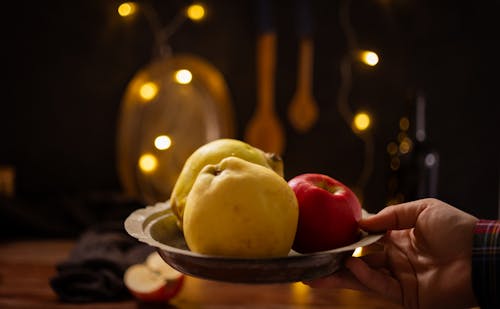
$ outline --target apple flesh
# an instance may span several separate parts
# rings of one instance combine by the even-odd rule
[[[312,173],[298,175],[287,182],[295,194],[298,202],[299,210],[299,219],[294,241],[292,248],[299,253],[308,253],[329,250],[351,244],[357,241],[360,236],[360,231],[358,223],[362,215],[362,207],[357,197],[350,188],[339,181],[327,175]]]
[[[132,295],[139,300],[146,302],[166,302],[176,296],[180,291],[183,285],[184,279],[184,275],[165,263],[156,251],[148,256],[145,263],[131,265],[126,271],[124,275],[124,283]]]

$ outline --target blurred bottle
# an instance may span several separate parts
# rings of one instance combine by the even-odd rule
[[[417,177],[416,188],[416,194],[415,198],[437,197],[438,191],[439,165],[439,153],[433,146],[428,137],[427,131],[426,112],[426,98],[422,93],[418,93],[416,97],[415,108],[415,131],[413,155],[416,168]]]
[[[410,101],[408,115],[400,118],[399,125],[399,130],[396,141],[390,142],[387,147],[387,151],[389,155],[390,171],[387,184],[388,194],[387,204],[395,204],[427,197],[437,197],[438,193],[439,165],[439,153],[433,146],[428,137],[426,117],[426,98],[422,92],[411,95]]]

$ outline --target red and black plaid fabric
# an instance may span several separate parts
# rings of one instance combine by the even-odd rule
[[[476,298],[481,308],[500,308],[500,221],[490,220],[481,220],[477,222],[474,231],[474,238],[472,254],[472,282]]]

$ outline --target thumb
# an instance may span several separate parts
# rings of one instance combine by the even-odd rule
[[[363,219],[359,223],[362,229],[369,232],[380,232],[388,230],[398,230],[411,228],[415,226],[418,217],[422,212],[422,211],[428,207],[428,204],[425,199],[396,205],[392,205],[382,209],[379,213]]]

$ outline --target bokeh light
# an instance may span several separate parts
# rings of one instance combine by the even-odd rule
[[[398,150],[398,145],[394,142],[390,142],[387,146],[387,151],[389,155],[393,156],[397,154]]]
[[[391,170],[395,171],[399,169],[400,167],[400,159],[398,157],[394,157],[392,158],[391,159],[390,166]]]
[[[181,70],[176,71],[175,75],[175,79],[177,83],[182,84],[189,84],[192,80],[192,74],[189,70],[185,69],[181,69]]]
[[[403,117],[401,118],[400,118],[399,122],[399,126],[401,130],[406,131],[410,128],[409,127],[410,123],[408,118],[407,117]]]
[[[203,5],[199,3],[196,3],[189,6],[186,11],[186,14],[188,18],[194,21],[200,21],[204,18],[206,13],[205,9]]]
[[[401,141],[401,142],[399,146],[399,152],[402,154],[406,154],[411,151],[413,144],[410,138],[406,137]]]
[[[367,113],[361,112],[357,114],[356,114],[353,121],[354,128],[359,131],[363,131],[369,128],[371,121],[370,117]]]
[[[125,2],[120,5],[119,4],[118,11],[117,9],[119,15],[123,17],[129,16],[134,15],[137,9],[137,5],[133,2]]]
[[[373,66],[377,65],[379,61],[379,57],[375,52],[371,51],[362,51],[360,54],[360,60],[367,65],[372,66]]]
[[[172,144],[171,138],[167,135],[161,135],[157,137],[156,137],[154,141],[154,143],[155,147],[159,150],[166,150],[170,148]]]
[[[141,97],[142,98],[147,101],[151,100],[157,95],[158,91],[158,86],[153,82],[145,82],[140,88],[139,93]]]
[[[140,156],[138,164],[140,169],[140,170],[144,172],[145,173],[150,173],[156,170],[157,166],[158,166],[158,162],[157,158],[153,155],[149,153],[146,153]]]
[[[426,155],[424,161],[425,161],[425,165],[430,168],[437,164],[438,159],[434,153],[430,153]]]

